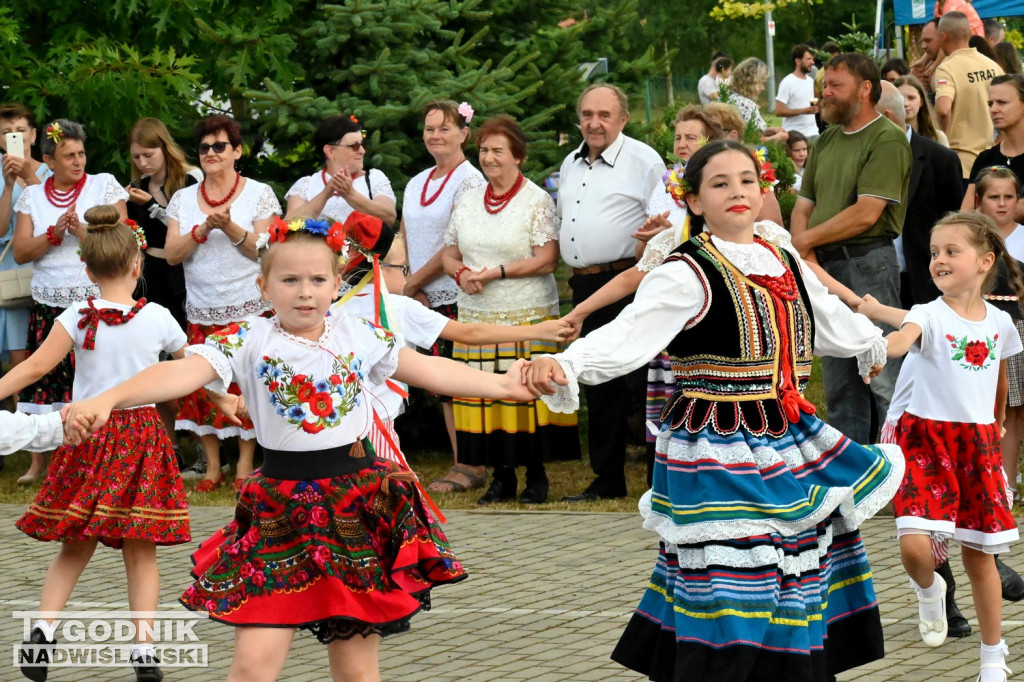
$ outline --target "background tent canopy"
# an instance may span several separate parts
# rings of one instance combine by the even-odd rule
[[[895,10],[895,24],[900,25],[909,25],[926,23],[933,17],[935,4],[934,0],[894,0]],[[1024,0],[973,0],[972,5],[981,18],[998,17],[1024,16]]]

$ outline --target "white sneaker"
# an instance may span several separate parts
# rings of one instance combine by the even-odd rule
[[[942,612],[939,619],[932,621],[925,621],[919,617],[918,627],[924,643],[931,647],[937,647],[943,644],[947,636],[948,624],[946,613],[945,597],[946,593],[946,584],[943,578],[935,573],[935,579],[939,584],[938,596],[929,598],[922,597],[914,590],[918,597],[919,603],[930,604],[939,602],[942,606]]]
[[[982,663],[980,667],[982,670],[987,669],[1001,669],[1004,673],[1003,678],[1003,682],[1005,682],[1012,673],[1012,671],[1004,664],[993,662],[991,663]],[[984,672],[981,672],[975,682],[981,682]]]

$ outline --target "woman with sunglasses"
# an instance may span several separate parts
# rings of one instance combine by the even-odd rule
[[[190,344],[203,344],[208,333],[226,327],[238,331],[237,322],[245,317],[266,312],[270,306],[262,297],[255,281],[260,273],[257,259],[256,244],[259,234],[266,232],[273,216],[281,213],[280,204],[268,185],[241,176],[235,166],[243,151],[240,125],[227,115],[214,115],[201,120],[195,128],[194,138],[204,178],[200,183],[182,188],[173,195],[167,207],[166,261],[170,265],[183,263],[186,289],[187,334]],[[176,429],[193,431],[201,438],[207,465],[205,478],[194,488],[198,492],[210,492],[224,482],[225,474],[221,467],[219,441],[232,436],[239,437],[239,458],[234,485],[237,490],[252,470],[256,435],[251,422],[246,417],[240,426],[232,424],[212,403],[203,389],[183,398],[176,423]],[[232,383],[231,392],[237,393],[237,387]]]
[[[318,216],[344,222],[350,214],[356,211],[379,218],[389,227],[393,225],[397,217],[395,196],[388,178],[378,169],[364,170],[365,145],[363,132],[356,116],[330,116],[320,124],[314,135],[314,148],[324,155],[323,167],[311,175],[299,179],[285,194],[287,205],[287,219],[305,216]]]

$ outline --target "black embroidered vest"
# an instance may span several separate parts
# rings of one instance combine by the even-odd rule
[[[813,316],[803,281],[789,254],[782,249],[767,245],[793,273],[799,293],[796,300],[782,302],[786,313],[782,326],[769,290],[751,281],[718,252],[706,232],[682,244],[665,261],[682,261],[692,268],[700,280],[705,292],[705,305],[670,343],[668,349],[678,389],[665,405],[661,418],[674,430],[683,427],[694,434],[710,424],[715,431],[724,435],[735,433],[741,427],[755,435],[781,436],[789,429],[782,403],[779,387],[782,375],[780,339],[783,334],[787,337],[790,358],[788,370],[800,392],[805,389],[811,372],[813,349]]]

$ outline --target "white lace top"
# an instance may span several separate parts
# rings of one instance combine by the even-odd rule
[[[383,172],[372,167],[368,173],[353,180],[353,186],[356,192],[369,198],[370,194],[367,184],[368,177],[373,197],[386,196],[395,201],[395,196],[390,182]],[[311,175],[299,178],[285,194],[286,201],[293,196],[298,196],[308,201],[323,191],[326,185],[323,174],[319,171]],[[343,223],[354,210],[341,196],[332,196],[326,203],[324,209],[319,217],[328,217]],[[332,177],[328,174],[326,178],[328,183]]]
[[[33,263],[32,294],[34,301],[50,306],[64,308],[75,302],[99,295],[98,288],[90,282],[85,272],[85,267],[77,253],[80,243],[77,237],[67,231],[60,246],[52,247],[42,256]],[[68,209],[55,207],[46,197],[43,184],[27,186],[15,206],[15,212],[30,215],[33,223],[33,236],[37,237],[45,234],[49,226],[54,225]],[[75,206],[78,219],[84,222],[84,214],[88,209],[98,205],[113,204],[128,199],[128,194],[111,174],[101,173],[88,176]]]
[[[424,183],[427,183],[426,195],[429,200],[440,188],[445,178],[430,179],[433,168],[428,169],[413,177],[407,184],[404,196],[403,213],[409,263],[412,273],[424,266],[444,245],[444,238],[454,207],[468,190],[486,185],[484,177],[468,160],[464,160],[454,171],[451,177],[435,200],[428,206],[421,205]],[[432,307],[456,303],[459,291],[452,278],[444,273],[422,287]]]
[[[200,244],[183,263],[186,286],[186,314],[190,322],[207,325],[228,323],[269,309],[269,303],[263,300],[256,283],[259,272],[258,264],[243,254],[222,230],[212,230],[205,243]],[[247,178],[238,197],[230,206],[231,221],[248,231],[253,232],[253,222],[281,213],[281,207],[271,188],[267,185]],[[198,204],[199,184],[183,188],[174,194],[166,209],[168,217],[178,221],[180,236],[190,235],[193,226],[204,223],[208,215],[203,213]]]
[[[646,209],[646,213],[648,217],[661,214],[667,211],[669,213],[668,218],[674,228],[682,225],[686,215],[686,208],[679,206],[670,194],[661,186],[654,189],[649,198]]]
[[[238,383],[253,421],[257,439],[266,448],[289,451],[322,450],[351,443],[369,433],[372,417],[365,392],[367,387],[382,384],[397,369],[400,346],[390,332],[374,327],[366,320],[347,315],[326,318],[324,331],[318,343],[294,336],[280,328],[277,318],[251,317],[208,336],[204,344],[188,346],[185,355],[201,355],[216,369],[219,378],[206,387],[213,392],[223,394],[232,381]]]
[[[469,190],[455,207],[445,237],[445,245],[458,245],[465,266],[477,271],[533,257],[533,248],[557,239],[558,221],[553,200],[543,189],[527,180],[519,192],[502,211],[494,215],[486,211],[484,203],[485,186]],[[470,296],[459,290],[459,321],[517,325],[558,314],[558,293],[553,273],[521,278],[497,279],[485,284],[483,293]]]
[[[570,384],[559,388],[555,395],[541,397],[553,411],[568,412],[576,410],[579,404],[579,383],[598,384],[642,366],[668,345],[705,306],[705,291],[699,278],[687,263],[673,261],[656,268],[643,279],[634,300],[615,320],[573,343],[565,352],[554,356],[565,372]],[[796,256],[812,307],[815,327],[814,354],[838,357],[857,357],[862,375],[866,375],[871,366],[885,364],[886,342],[881,332],[867,317],[854,313],[837,297],[830,294],[810,269],[804,266],[793,248],[787,232],[774,223],[765,221],[755,224],[755,233]],[[771,251],[757,243],[745,244],[728,242],[712,235],[713,245],[745,275],[756,274],[774,276],[783,275],[784,267]]]

